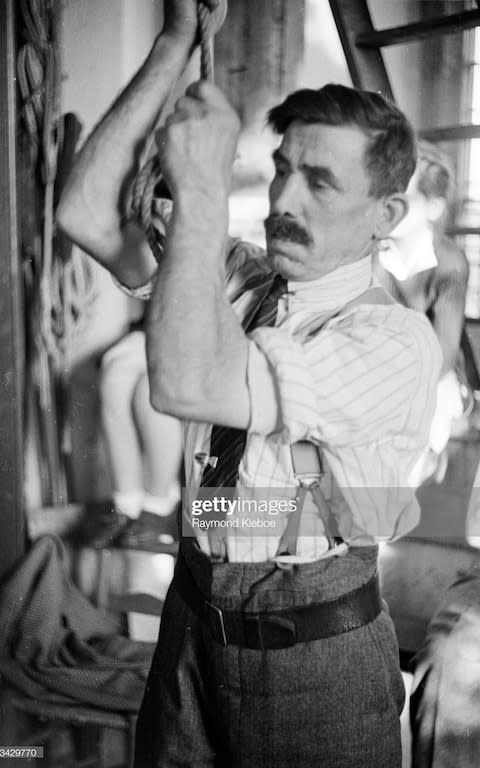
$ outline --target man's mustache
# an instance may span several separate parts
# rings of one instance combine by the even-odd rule
[[[264,224],[267,236],[273,238],[287,240],[303,245],[310,245],[311,239],[307,231],[289,217],[276,214],[271,214],[265,219]]]

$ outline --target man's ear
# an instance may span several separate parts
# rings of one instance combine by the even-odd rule
[[[407,214],[409,209],[409,203],[406,195],[402,193],[395,193],[378,201],[379,206],[376,224],[374,234],[377,239],[382,239],[387,237],[404,218]]]

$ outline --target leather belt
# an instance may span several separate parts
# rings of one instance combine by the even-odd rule
[[[251,612],[222,610],[206,599],[195,582],[182,554],[180,554],[176,564],[174,580],[179,593],[185,602],[208,628],[214,640],[223,645],[235,645],[256,649],[278,649],[290,647],[297,643],[312,641],[338,635],[358,628],[373,621],[383,609],[377,573],[362,586],[333,600],[273,611]]]

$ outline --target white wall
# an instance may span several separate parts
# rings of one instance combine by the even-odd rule
[[[331,82],[350,86],[352,84],[330,8],[328,0],[306,0],[305,9],[305,48],[303,65],[299,73],[298,82],[298,87],[317,88]]]
[[[88,132],[147,54],[156,33],[162,26],[162,3],[151,0],[64,0],[61,32],[63,85],[62,90],[62,104],[65,111],[77,111]]]

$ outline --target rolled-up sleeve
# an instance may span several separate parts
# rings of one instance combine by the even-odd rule
[[[419,415],[416,427],[427,432],[433,411],[434,394],[441,362],[441,354],[430,324],[423,316],[400,308],[374,310],[370,307],[360,309],[306,340],[296,338],[283,328],[260,328],[251,333],[248,378],[251,408],[250,431],[261,434],[278,433],[282,442],[290,443],[303,439],[340,446],[358,444],[390,434],[405,432],[412,409]]]

